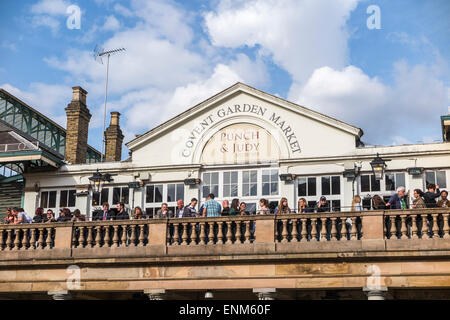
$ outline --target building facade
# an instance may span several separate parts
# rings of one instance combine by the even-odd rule
[[[58,212],[60,207],[77,208],[91,217],[93,211],[100,209],[101,202],[109,202],[113,208],[120,201],[124,201],[128,210],[140,205],[150,216],[165,202],[171,207],[175,207],[177,199],[184,199],[186,204],[192,198],[198,198],[201,206],[208,193],[214,193],[217,200],[238,198],[247,203],[248,212],[253,213],[259,208],[259,199],[266,197],[274,208],[282,197],[287,197],[290,209],[297,209],[297,200],[304,196],[311,207],[324,195],[334,211],[350,211],[353,196],[359,193],[366,208],[370,209],[372,196],[376,194],[386,197],[391,196],[400,185],[411,191],[417,188],[424,190],[429,182],[438,184],[441,189],[447,189],[450,183],[450,143],[445,141],[438,143],[390,146],[365,146],[361,141],[363,131],[359,128],[240,83],[238,83],[147,132],[126,143],[131,155],[127,160],[98,163],[67,164],[53,170],[40,172],[32,171],[25,174],[24,210],[32,213],[38,206]],[[104,183],[100,195],[93,195],[88,179],[98,170],[101,174],[110,173],[113,179]],[[383,180],[375,180],[370,163],[377,154],[388,160]],[[359,166],[359,171],[355,178],[351,173]],[[115,124],[118,128],[118,115],[115,115]],[[443,132],[448,129],[443,123]],[[122,139],[111,139],[116,142]]]

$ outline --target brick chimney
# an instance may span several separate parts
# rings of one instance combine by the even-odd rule
[[[105,160],[116,161],[121,161],[122,144],[124,136],[123,135],[119,125],[119,121],[120,113],[118,112],[111,112],[111,122],[109,127],[105,131],[106,148],[105,155]]]
[[[88,129],[91,115],[86,105],[86,99],[87,91],[78,86],[72,88],[73,90],[73,95],[71,103],[65,108],[67,119],[67,121],[65,151],[65,160],[73,164],[79,164],[86,163],[86,158],[88,134]]]

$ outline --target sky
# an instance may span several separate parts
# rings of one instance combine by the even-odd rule
[[[92,115],[88,140],[89,144],[101,150],[106,66],[94,60],[94,47],[109,49],[124,47],[126,52],[111,56],[108,93],[108,111],[120,111],[120,123],[126,142],[239,81],[267,92],[336,118],[363,129],[362,141],[367,145],[393,145],[442,141],[440,116],[450,112],[450,1],[446,0],[250,0],[175,1],[169,0],[45,0],[27,1],[1,0],[0,5],[0,86],[65,127],[66,121],[64,108],[70,103],[73,86],[80,86],[88,91],[87,103]],[[123,159],[129,152],[124,145]]]

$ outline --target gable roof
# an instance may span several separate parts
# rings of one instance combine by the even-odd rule
[[[164,122],[143,134],[139,135],[135,138],[125,144],[130,150],[137,149],[144,143],[154,137],[164,132],[169,130],[175,126],[182,120],[195,115],[211,105],[219,102],[231,96],[241,92],[251,95],[268,102],[282,106],[292,111],[307,117],[326,124],[354,135],[359,138],[363,135],[362,129],[305,107],[276,96],[257,89],[243,83],[238,82],[231,86],[211,97],[188,109],[174,117]]]

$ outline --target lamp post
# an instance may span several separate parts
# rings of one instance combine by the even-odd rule
[[[353,198],[355,195],[354,184],[361,171],[362,165],[361,161],[357,161],[359,162],[354,162],[354,167],[353,169],[349,169],[344,171],[344,177],[351,178],[352,180],[352,190]]]
[[[93,176],[92,176],[88,178],[90,183],[91,191],[92,189],[93,193],[100,193],[101,189],[101,185],[103,180],[103,175],[99,172],[98,168],[96,172],[94,172]]]
[[[383,178],[386,166],[386,161],[390,161],[390,159],[383,159],[379,156],[378,152],[376,156],[370,163],[374,174],[375,179],[378,180],[382,180]]]

